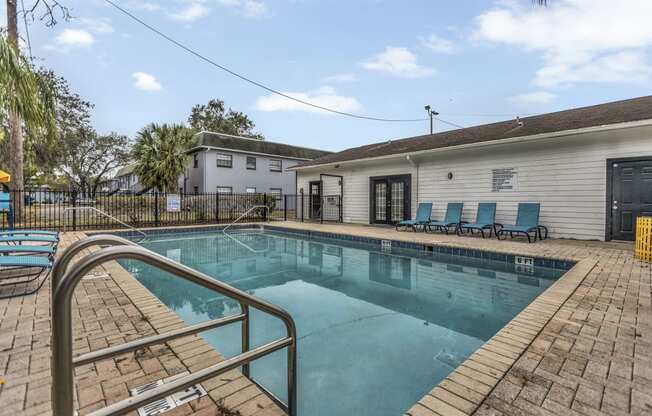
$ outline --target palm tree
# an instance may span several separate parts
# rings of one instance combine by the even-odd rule
[[[10,153],[8,169],[12,175],[11,189],[20,189],[24,186],[23,177],[24,152],[22,140],[23,127],[33,132],[39,132],[41,137],[51,140],[55,137],[56,128],[55,121],[55,115],[56,107],[53,87],[48,81],[35,73],[32,67],[22,55],[17,47],[3,35],[0,35],[0,124],[5,124],[9,126]],[[15,218],[22,218],[22,198],[16,198],[14,202]]]
[[[133,155],[136,161],[134,171],[145,188],[156,188],[160,191],[175,192],[179,178],[183,173],[188,159],[186,153],[192,141],[193,132],[184,126],[175,124],[158,124],[152,123],[138,132],[136,142],[134,146]]]

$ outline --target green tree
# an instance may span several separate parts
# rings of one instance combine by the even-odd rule
[[[264,136],[253,131],[255,124],[246,114],[232,109],[225,110],[225,104],[222,100],[216,99],[212,99],[205,105],[195,105],[192,109],[188,121],[190,127],[197,131],[208,131],[260,139],[264,139]]]
[[[162,192],[175,192],[179,178],[183,174],[188,158],[186,152],[193,141],[193,131],[181,125],[173,124],[158,124],[152,123],[138,132],[133,151],[133,158],[135,162],[134,171],[145,188],[156,188]]]
[[[100,135],[92,129],[80,128],[69,132],[61,143],[60,164],[59,168],[67,178],[71,188],[91,198],[95,196],[98,189],[110,173],[120,166],[128,162],[130,156],[129,147],[129,141],[126,136],[113,133],[106,135]]]
[[[35,76],[31,67],[21,55],[18,45],[18,0],[6,0],[7,23],[6,36],[0,34],[0,80],[0,118],[6,119],[10,152],[9,169],[14,177],[11,183],[11,189],[22,189],[24,185],[24,169],[23,128],[25,124],[30,130],[41,129],[45,130],[44,136],[53,138],[53,101],[50,88],[44,80]],[[35,14],[39,14],[39,19],[50,27],[57,23],[56,17],[57,11],[66,20],[70,17],[68,9],[56,0],[35,0],[26,9],[23,3],[23,17],[34,19]],[[16,201],[15,210],[15,215],[22,216],[22,201]]]
[[[0,135],[3,142],[8,136],[9,159],[6,166],[1,166],[12,174],[10,189],[22,189],[24,185],[23,167],[24,169],[24,153],[22,135],[23,127],[32,132],[36,132],[47,140],[53,140],[55,136],[55,119],[54,114],[55,102],[51,85],[33,71],[31,66],[21,54],[17,47],[5,35],[0,35],[0,125],[7,125],[8,133]],[[14,205],[14,217],[19,220],[23,218],[23,198],[15,198]]]

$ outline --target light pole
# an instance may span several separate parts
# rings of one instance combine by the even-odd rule
[[[424,107],[428,114],[430,118],[430,134],[433,134],[433,120],[434,116],[436,116],[440,114],[434,110],[432,110],[430,105],[427,105]]]

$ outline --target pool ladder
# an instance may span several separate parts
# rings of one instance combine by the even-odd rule
[[[291,315],[281,308],[144,248],[126,239],[111,235],[97,235],[72,243],[55,262],[52,275],[52,386],[53,411],[55,416],[73,416],[74,368],[157,344],[238,322],[242,325],[242,352],[235,356],[142,393],[90,413],[91,416],[121,415],[226,372],[241,367],[243,374],[284,411],[290,416],[297,416],[297,341],[295,324]],[[72,336],[72,317],[71,304],[74,290],[84,276],[97,266],[118,259],[138,260],[240,302],[241,312],[168,332],[147,337],[73,357]],[[286,404],[251,377],[249,364],[253,361],[287,347],[287,386],[288,400]],[[280,319],[286,327],[286,336],[250,349],[250,306]],[[76,255],[93,246],[115,246],[102,248],[82,258],[69,268],[69,264]]]

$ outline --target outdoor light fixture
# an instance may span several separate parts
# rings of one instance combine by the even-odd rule
[[[433,134],[433,117],[439,115],[439,113],[434,110],[432,110],[430,105],[425,105],[424,108],[428,114],[430,119],[430,134]]]

